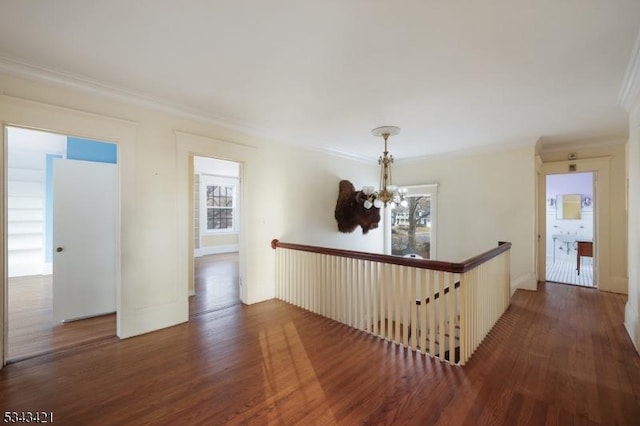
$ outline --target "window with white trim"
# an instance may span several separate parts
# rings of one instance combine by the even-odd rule
[[[430,259],[436,259],[436,206],[437,184],[425,184],[413,186],[403,187],[406,191],[404,198],[405,202],[388,210],[386,217],[385,252],[392,255]]]
[[[238,179],[213,176],[201,175],[201,218],[202,230],[206,232],[217,233],[234,232],[238,231],[237,197]]]

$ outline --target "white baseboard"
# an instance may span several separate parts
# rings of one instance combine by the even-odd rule
[[[628,277],[613,276],[609,276],[609,288],[607,289],[601,288],[604,290],[613,292],[621,294],[628,294]]]
[[[530,273],[511,280],[511,294],[513,295],[517,289],[521,289],[533,291],[537,291],[537,282],[536,277],[534,273]]]
[[[627,301],[625,308],[625,319],[624,324],[627,331],[637,352],[640,354],[640,318],[637,311],[634,310],[632,305]]]
[[[236,252],[239,251],[239,244],[231,244],[229,245],[225,245],[202,247],[194,250],[194,256],[199,257],[207,255],[216,254]]]

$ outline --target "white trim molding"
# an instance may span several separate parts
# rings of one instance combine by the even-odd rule
[[[239,244],[231,244],[227,245],[223,245],[203,247],[194,250],[194,257],[201,257],[206,255],[227,253],[238,252],[239,250]]]
[[[634,46],[627,68],[619,96],[618,103],[629,112],[640,98],[640,33],[639,33]]]
[[[241,122],[227,118],[214,115],[205,111],[199,110],[142,93],[75,74],[30,63],[2,54],[0,58],[0,72],[20,78],[27,79],[41,83],[50,84],[86,94],[98,96],[102,98],[128,103],[137,106],[171,114],[197,122],[237,131],[247,134],[265,138],[277,138],[273,130],[260,128]]]
[[[628,278],[623,276],[610,276],[609,278],[611,287],[609,291],[620,294],[628,294]]]
[[[511,295],[513,295],[516,290],[520,289],[533,291],[537,291],[537,281],[535,273],[529,273],[511,280]]]
[[[627,301],[625,308],[625,318],[624,325],[628,333],[637,352],[640,354],[640,317],[636,311],[635,312],[632,304]]]

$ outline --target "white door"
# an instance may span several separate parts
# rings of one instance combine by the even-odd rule
[[[116,312],[116,207],[117,165],[105,163],[61,159],[54,161],[53,175],[53,318],[55,322],[66,321]]]

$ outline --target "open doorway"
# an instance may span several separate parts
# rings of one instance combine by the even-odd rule
[[[549,281],[591,287],[597,286],[594,270],[594,258],[595,254],[594,246],[595,236],[594,205],[594,172],[585,172],[584,173],[550,174],[546,176],[546,280]]]
[[[60,213],[59,208],[74,205],[67,196],[95,208],[95,203],[78,198],[83,194],[76,185],[70,187],[61,185],[65,177],[100,195],[101,200],[110,199],[108,207],[113,210],[113,230],[89,212],[75,210],[78,215],[99,222],[90,224],[89,228],[110,233],[110,238],[115,239],[115,220],[117,176],[117,145],[17,127],[6,127],[7,176],[6,211],[7,282],[7,360],[17,360],[116,335],[115,300],[115,244],[102,244],[101,238],[93,238],[93,233],[82,228],[76,219]],[[77,253],[91,254],[99,259],[110,258],[108,269],[113,269],[113,277],[91,268],[86,258],[78,260]],[[104,189],[98,182],[98,175],[106,177],[106,185],[113,188],[112,198],[104,197]],[[85,294],[85,290],[93,291],[102,279],[107,283],[107,293]],[[95,313],[91,304],[77,298],[84,295],[90,300],[99,300],[101,305]],[[91,251],[82,249],[76,244],[78,240],[91,247]],[[102,278],[89,280],[91,285],[86,285],[86,276]],[[108,257],[100,247],[107,247]],[[95,167],[101,170],[94,175]],[[65,219],[74,225],[64,224]],[[101,260],[99,264],[104,266],[106,262]]]
[[[241,195],[241,168],[239,163],[207,157],[193,156],[193,218],[194,282],[189,299],[189,315],[193,316],[240,304],[239,252]]]

